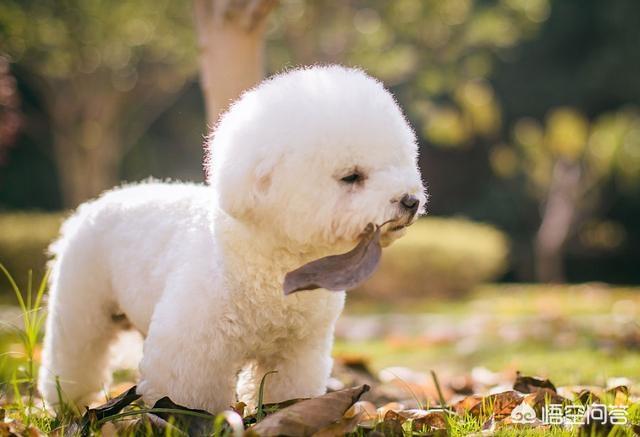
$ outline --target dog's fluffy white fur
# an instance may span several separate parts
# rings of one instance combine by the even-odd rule
[[[55,255],[50,282],[49,310],[39,388],[48,403],[58,403],[57,378],[66,399],[85,406],[109,383],[109,347],[125,321],[145,336],[139,391],[149,403],[165,395],[181,405],[215,411],[229,407],[237,398],[253,403],[261,377],[268,371],[279,371],[267,379],[266,402],[323,394],[332,367],[331,352],[334,324],[344,305],[344,292],[307,291],[284,297],[282,287],[284,274],[314,259],[352,249],[369,221],[378,224],[391,220],[383,239],[388,243],[402,234],[400,226],[412,223],[416,214],[400,204],[404,194],[417,196],[421,209],[426,201],[417,164],[417,148],[414,134],[390,93],[379,82],[358,70],[329,66],[294,70],[274,77],[246,93],[224,114],[208,144],[207,185],[152,182],[118,188],[82,205],[63,226],[61,238],[51,247]],[[356,173],[351,184],[341,179]]]

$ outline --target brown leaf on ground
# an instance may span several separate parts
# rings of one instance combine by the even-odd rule
[[[402,424],[407,420],[399,414],[399,412],[392,410],[388,410],[385,414],[383,418],[384,421],[396,421]]]
[[[377,419],[377,410],[375,406],[372,402],[366,401],[357,401],[345,414],[345,416],[353,415],[356,413],[360,413],[360,418],[358,424],[367,426],[369,425],[373,426]]]
[[[357,246],[349,252],[343,254],[324,257],[304,265],[291,272],[287,273],[284,280],[283,290],[285,295],[304,290],[311,290],[321,288],[334,291],[340,291],[355,288],[371,276],[377,267],[381,258],[380,227],[370,223],[365,230],[361,239]]]
[[[38,430],[38,429],[32,426],[27,426],[23,423],[15,420],[6,421],[0,422],[0,436],[5,437],[5,436],[10,437],[18,436],[31,437],[40,437],[45,435]]]
[[[410,410],[402,410],[398,411],[390,410],[385,414],[384,419],[385,421],[394,420],[402,424],[407,421],[411,421],[413,430],[419,432],[426,432],[443,429],[447,429],[447,424],[446,413],[442,410],[408,409]]]
[[[455,412],[460,415],[464,415],[466,413],[471,411],[475,407],[483,401],[483,397],[479,395],[470,395],[461,400],[453,406]]]
[[[269,415],[279,411],[290,406],[309,399],[310,398],[296,398],[276,403],[263,404],[262,411],[265,415]],[[244,416],[244,422],[248,424],[255,424],[257,421],[257,415],[255,411],[254,413],[250,415]]]
[[[204,435],[212,426],[215,416],[208,412],[203,410],[188,408],[175,403],[168,397],[163,397],[153,405],[153,409],[166,409],[182,411],[200,414],[200,417],[183,414],[161,412],[151,413],[154,416],[156,416],[168,423],[175,421],[175,425],[182,430],[188,430],[190,434],[197,435]],[[239,422],[242,423],[242,418]],[[233,413],[237,415],[234,411]]]
[[[314,437],[339,437],[355,431],[358,425],[365,421],[375,418],[375,407],[373,407],[373,412],[366,402],[360,401],[357,402],[348,409],[340,420],[324,428],[313,434]]]
[[[332,392],[319,397],[301,401],[268,416],[263,420],[248,430],[247,434],[251,435],[266,436],[309,436],[343,419],[345,412],[368,390],[370,386],[364,385],[358,387]]]
[[[557,392],[556,388],[552,382],[548,379],[544,379],[536,377],[523,376],[517,371],[517,376],[513,386],[513,389],[522,393],[532,393],[537,391],[541,389],[548,389]]]
[[[443,411],[433,411],[422,417],[418,417],[413,419],[412,426],[415,431],[423,431],[434,430],[447,429],[448,425],[446,414],[448,414]]]
[[[77,432],[82,435],[88,435],[91,427],[95,422],[109,417],[119,413],[124,408],[128,406],[141,397],[141,396],[136,393],[136,386],[132,386],[126,391],[102,405],[95,408],[88,409],[82,417],[79,423],[74,423],[68,428],[75,431],[77,427]]]
[[[124,382],[109,387],[109,399],[117,398],[123,393],[127,392],[135,382],[128,381]],[[101,404],[97,403],[94,405],[90,405],[90,407],[97,407]]]
[[[581,404],[585,405],[589,405],[593,403],[601,403],[601,398],[591,391],[587,389],[581,389],[575,396],[576,400],[578,400]]]
[[[398,402],[390,402],[378,408],[377,411],[378,419],[383,420],[387,413],[387,412],[392,411],[400,411],[405,409],[407,407],[403,404]]]
[[[480,402],[470,409],[470,413],[475,416],[480,417],[485,417],[493,414],[497,420],[501,419],[509,415],[513,409],[521,403],[523,399],[522,395],[515,391],[505,391],[505,392],[494,394],[486,397]]]
[[[141,396],[136,393],[136,386],[132,386],[126,391],[116,397],[111,399],[103,405],[87,410],[85,417],[89,416],[89,417],[93,416],[98,420],[111,416],[120,412],[125,407],[129,405],[141,397]]]

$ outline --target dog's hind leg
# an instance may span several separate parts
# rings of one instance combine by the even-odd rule
[[[109,360],[109,347],[119,331],[119,325],[112,317],[115,307],[111,299],[109,282],[103,271],[98,251],[93,250],[91,244],[82,244],[80,236],[76,234],[71,241],[63,241],[66,247],[59,253],[52,271],[50,283],[50,292],[42,364],[39,373],[39,389],[44,399],[49,405],[56,406],[60,401],[69,402],[81,408],[95,401],[110,381]]]

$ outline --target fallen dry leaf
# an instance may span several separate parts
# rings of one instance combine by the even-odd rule
[[[338,421],[325,427],[313,434],[313,437],[339,437],[355,431],[358,425],[362,422],[364,417],[368,417],[366,410],[362,405],[357,405],[361,402],[357,402],[349,408],[344,414],[342,418]]]
[[[88,409],[82,417],[79,424],[72,425],[70,428],[75,430],[78,426],[80,435],[88,435],[93,424],[98,421],[119,413],[124,408],[140,398],[141,396],[136,393],[136,386],[133,386],[126,391],[102,405],[95,408]]]
[[[447,429],[447,424],[446,413],[442,410],[408,409],[410,410],[402,410],[398,411],[390,410],[385,414],[384,419],[385,421],[394,420],[402,424],[407,421],[411,421],[412,429],[418,432],[425,432],[443,429]]]
[[[600,397],[591,391],[587,389],[583,389],[576,393],[575,397],[581,404],[585,405],[589,405],[593,403],[601,403]]]
[[[380,233],[380,227],[370,223],[365,230],[361,239],[357,246],[347,253],[329,256],[310,262],[286,274],[283,287],[285,295],[304,290],[311,290],[321,288],[334,291],[342,291],[356,287],[370,277],[378,266],[381,256]]]
[[[360,412],[360,419],[358,423],[360,425],[373,425],[377,419],[377,410],[375,406],[372,402],[366,401],[357,401],[345,414],[345,416],[354,415]]]
[[[377,424],[377,414],[375,405],[367,401],[358,401],[345,412],[342,419],[328,426],[313,434],[314,437],[325,437],[342,436],[356,431],[357,427],[361,427],[367,429],[371,429]]]
[[[308,398],[296,398],[276,403],[272,403],[264,404],[262,408],[262,413],[266,416],[272,414],[290,406],[295,404],[310,399]],[[245,424],[252,425],[257,423],[257,411],[252,414],[244,417]]]
[[[173,418],[177,427],[182,430],[188,430],[190,435],[204,435],[211,429],[215,416],[204,410],[191,409],[174,403],[169,397],[163,397],[153,405],[153,409],[163,409],[180,410],[199,414],[202,416],[198,417],[188,415],[156,412],[152,414],[169,423],[171,418]],[[242,420],[236,412],[230,411],[225,411],[222,414],[231,413],[238,417],[241,428],[242,426]],[[229,421],[226,421],[232,425],[234,424]]]
[[[495,394],[485,397],[470,409],[471,414],[478,417],[485,417],[490,415],[491,413],[495,416],[496,420],[501,419],[509,415],[515,407],[519,405],[524,397],[515,391],[506,391],[504,392]]]
[[[471,395],[464,398],[454,405],[454,409],[456,413],[463,416],[466,412],[470,412],[473,408],[482,403],[483,397],[479,395]]]
[[[403,423],[407,420],[405,418],[401,416],[398,412],[393,410],[388,410],[385,414],[383,418],[384,421],[397,421],[401,423]]]
[[[40,437],[45,435],[33,426],[28,426],[20,421],[12,420],[0,422],[0,436],[5,437]]]
[[[517,376],[513,386],[513,389],[522,393],[532,393],[537,391],[541,389],[548,389],[557,392],[556,388],[553,384],[549,379],[544,379],[536,377],[523,376],[517,371]]]
[[[129,405],[141,397],[136,391],[137,387],[133,386],[126,391],[102,405],[92,409],[88,409],[84,416],[93,416],[95,419],[100,420],[118,413],[125,407]]]
[[[432,411],[427,414],[421,417],[416,417],[412,419],[412,426],[414,431],[418,431],[423,432],[437,430],[443,430],[447,429],[448,424],[446,414],[448,414],[443,411]]]
[[[406,409],[405,405],[398,402],[390,402],[378,408],[377,411],[378,419],[383,420],[387,413],[387,412],[392,411],[400,411]]]
[[[309,436],[343,419],[345,413],[363,394],[369,390],[369,386],[364,385],[358,387],[332,392],[319,397],[301,401],[268,416],[263,420],[248,430],[247,435],[257,435],[262,437],[273,436]]]

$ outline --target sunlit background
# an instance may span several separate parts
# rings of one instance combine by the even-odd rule
[[[265,68],[268,75],[299,64],[334,63],[357,66],[380,78],[396,96],[419,136],[421,170],[430,193],[429,215],[386,252],[381,269],[367,285],[351,293],[347,312],[338,329],[336,356],[363,359],[377,371],[393,364],[421,372],[433,367],[452,377],[472,372],[513,372],[518,369],[553,375],[566,383],[602,381],[614,376],[640,378],[640,294],[640,173],[640,3],[634,0],[426,0],[320,1],[281,0],[265,18]],[[209,129],[199,80],[198,39],[191,2],[127,0],[3,0],[0,4],[0,260],[22,285],[31,268],[36,279],[44,272],[45,249],[68,210],[118,183],[152,177],[202,181],[202,142]],[[16,352],[4,360],[3,378],[15,370],[20,358],[8,330],[5,349]],[[1,281],[4,320],[15,320],[9,288]]]

